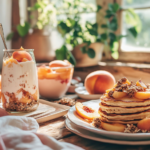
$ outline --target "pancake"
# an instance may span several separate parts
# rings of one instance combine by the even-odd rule
[[[116,113],[112,114],[109,114],[104,111],[101,110],[101,107],[99,110],[100,116],[102,116],[110,120],[118,121],[122,120],[120,121],[136,120],[139,119],[143,119],[147,117],[150,117],[150,109],[142,112],[135,113],[129,114],[131,113],[123,114],[114,114]]]
[[[140,119],[134,120],[136,119],[132,120],[126,120],[128,121],[119,120],[111,120],[106,118],[102,116],[101,117],[101,121],[108,123],[114,123],[127,124],[136,124],[142,119]]]
[[[101,102],[107,105],[111,106],[126,107],[124,108],[129,107],[134,107],[141,106],[139,107],[144,106],[149,106],[150,104],[150,99],[145,99],[147,100],[143,99],[145,100],[141,99],[131,98],[126,97],[119,99],[110,98],[103,96],[99,99],[101,99]]]
[[[123,113],[121,114],[126,113],[133,113],[142,112],[146,110],[150,109],[150,105],[146,106],[138,107],[140,106],[132,107],[125,107],[111,106],[107,105],[104,103],[100,103],[100,109],[101,107],[102,111],[105,111],[107,113],[112,113],[119,114]]]

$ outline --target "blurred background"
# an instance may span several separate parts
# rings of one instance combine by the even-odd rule
[[[55,59],[59,59],[61,60],[66,59],[68,60],[77,67],[85,67],[97,65],[99,61],[104,61],[146,63],[150,63],[150,41],[149,43],[150,35],[150,31],[149,27],[150,21],[150,0],[77,0],[71,1],[73,0],[0,0],[0,23],[2,23],[5,36],[8,48],[18,49],[22,46],[26,49],[34,49],[35,58],[37,63],[44,62],[49,62]],[[1,38],[0,40],[0,71],[2,67],[3,49],[4,48]]]

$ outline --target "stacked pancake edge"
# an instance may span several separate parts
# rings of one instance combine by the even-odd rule
[[[126,97],[119,99],[109,98],[105,96],[101,97],[100,107],[99,111],[101,118],[102,121],[104,122],[113,123],[130,124],[136,124],[140,121],[139,120],[143,119],[147,117],[150,117],[150,99],[144,100],[142,100],[134,98],[130,98]]]

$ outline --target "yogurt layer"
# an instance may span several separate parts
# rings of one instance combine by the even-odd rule
[[[2,93],[4,93],[6,99],[8,99],[8,98],[5,94],[5,92],[14,93],[16,93],[18,90],[23,89],[31,94],[33,94],[38,90],[37,71],[34,61],[27,61],[25,62],[21,62],[17,64],[13,63],[12,63],[10,67],[9,63],[3,66],[2,77]],[[22,98],[22,93],[19,93],[17,97],[18,99]]]

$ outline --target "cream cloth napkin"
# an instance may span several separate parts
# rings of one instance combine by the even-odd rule
[[[84,150],[81,148],[76,146],[69,143],[64,142],[60,142],[49,136],[41,134],[36,133],[36,132],[39,127],[39,126],[35,119],[29,117],[7,116],[2,116],[4,117],[0,117],[0,150]]]

